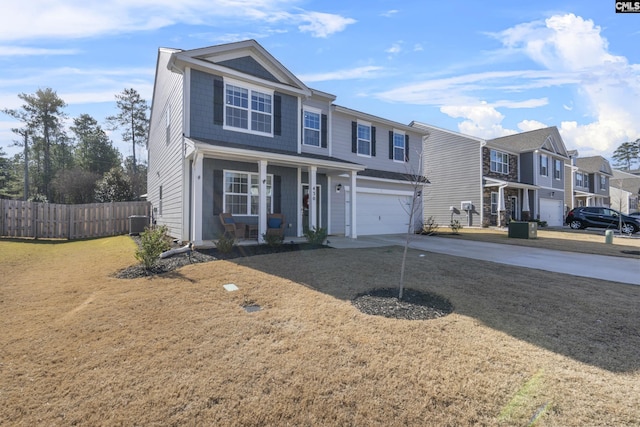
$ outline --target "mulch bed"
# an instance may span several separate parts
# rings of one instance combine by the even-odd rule
[[[381,316],[391,318],[410,320],[425,320],[439,318],[450,314],[453,310],[452,304],[444,298],[436,294],[410,289],[404,289],[402,301],[398,299],[399,292],[398,288],[385,288],[383,289],[375,289],[358,295],[352,300],[352,304],[362,312],[366,314]]]
[[[168,258],[160,259],[155,267],[151,269],[145,269],[142,264],[133,265],[117,272],[114,276],[121,279],[133,279],[143,277],[148,277],[166,273],[173,271],[183,266],[196,263],[208,262],[218,260],[227,260],[245,257],[295,251],[306,250],[326,249],[328,246],[318,245],[313,245],[306,243],[286,243],[278,246],[260,245],[236,246],[228,253],[223,253],[215,248],[204,248],[192,250],[190,254],[186,253],[178,254],[172,256]],[[140,240],[138,236],[131,236],[138,245],[140,245]],[[177,248],[179,245],[173,245],[172,248]]]

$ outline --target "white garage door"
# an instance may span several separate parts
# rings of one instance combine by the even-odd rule
[[[562,226],[564,221],[563,218],[563,200],[540,199],[540,218],[542,221],[546,221],[548,226]]]
[[[409,221],[409,214],[408,205],[410,207],[411,197],[393,194],[386,194],[364,193],[358,192],[357,197],[357,235],[391,234],[406,233]]]

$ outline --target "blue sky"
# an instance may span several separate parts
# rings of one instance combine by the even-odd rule
[[[155,64],[159,47],[190,49],[253,38],[310,87],[337,95],[337,104],[407,124],[414,120],[478,137],[491,138],[547,126],[558,126],[568,149],[577,149],[581,156],[602,155],[608,158],[620,143],[640,139],[640,14],[615,14],[615,0],[587,0],[519,2],[496,0],[491,2],[410,0],[324,1],[285,0],[5,0],[0,18],[0,108],[17,108],[23,103],[16,95],[50,87],[68,104],[66,111],[70,119],[86,112],[102,123],[105,117],[116,112],[115,95],[132,86],[151,104]],[[10,155],[19,149],[11,146],[16,137],[9,129],[20,124],[0,113],[0,147]],[[110,137],[125,156],[132,153],[116,131]]]

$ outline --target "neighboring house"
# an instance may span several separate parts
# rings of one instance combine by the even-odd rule
[[[494,139],[487,141],[413,121],[411,125],[429,132],[424,144],[425,174],[430,183],[423,196],[425,221],[432,217],[438,224],[449,224],[452,219],[458,219],[463,225],[476,226],[484,225],[505,226],[511,220],[541,219],[553,226],[561,226],[564,221],[564,164],[567,157],[567,151],[556,127],[551,127]]]
[[[578,152],[574,150],[569,152],[570,162],[566,169],[572,173],[572,180],[567,180],[567,191],[565,203],[568,209],[584,206],[595,206],[610,207],[610,180],[613,175],[612,169],[607,159],[601,156],[579,157]]]
[[[640,211],[640,205],[639,201],[640,195],[640,176],[628,173],[626,171],[612,170],[612,176],[609,180],[610,207],[619,211],[625,214]]]
[[[301,236],[308,227],[323,227],[330,233],[355,238],[359,235],[408,232],[408,205],[414,194],[414,183],[423,181],[413,176],[419,173],[424,131],[333,104],[336,96],[309,88],[254,40],[190,50],[159,49],[149,134],[148,200],[152,203],[155,223],[168,225],[171,235],[183,241],[200,242],[216,239],[224,230],[218,217],[221,212],[230,213],[240,222],[254,225],[260,237],[266,232],[268,213],[282,213],[286,219],[285,236]]]

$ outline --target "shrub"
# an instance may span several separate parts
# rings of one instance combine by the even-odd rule
[[[307,229],[304,233],[304,235],[307,240],[309,244],[316,245],[323,245],[327,237],[327,230],[323,228],[319,228],[313,227],[313,229]]]
[[[431,215],[424,224],[423,223],[421,234],[430,235],[434,234],[437,230],[438,230],[439,226],[435,221],[435,219]]]
[[[279,246],[283,243],[284,237],[279,235],[273,234],[266,234],[266,233],[262,235],[262,236],[266,244],[271,247],[275,247]]]
[[[161,254],[170,248],[170,238],[168,235],[168,227],[163,225],[158,227],[146,228],[144,232],[140,233],[140,247],[135,254],[136,259],[142,263],[147,270],[152,269],[157,263]]]
[[[235,238],[227,233],[223,233],[225,234],[220,235],[216,243],[216,247],[219,252],[226,254],[231,252],[236,243]]]
[[[452,220],[450,224],[450,227],[452,231],[454,234],[458,234],[458,231],[463,228],[462,227],[461,222],[460,224],[459,220]]]

